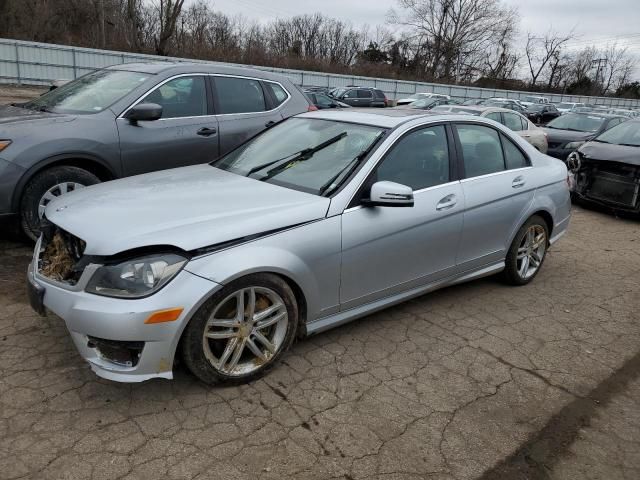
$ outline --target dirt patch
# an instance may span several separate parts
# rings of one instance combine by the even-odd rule
[[[36,86],[0,85],[0,105],[23,102],[33,99],[48,91],[48,87],[44,86]]]

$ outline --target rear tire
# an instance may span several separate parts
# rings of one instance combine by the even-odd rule
[[[505,268],[502,274],[503,279],[506,283],[517,286],[525,285],[531,282],[539,272],[546,257],[549,234],[547,225],[544,219],[538,215],[534,215],[519,229],[508,251],[505,262]]]
[[[33,240],[37,239],[40,233],[40,223],[44,207],[53,198],[78,188],[100,183],[100,179],[93,174],[81,168],[70,166],[57,166],[37,173],[27,184],[23,192],[20,204],[20,213],[21,226],[26,235]]]
[[[231,282],[204,303],[189,322],[181,338],[181,349],[184,362],[194,375],[207,384],[244,384],[260,378],[278,363],[295,339],[299,320],[298,306],[293,291],[283,279],[273,274],[252,274]],[[242,313],[238,313],[240,301]]]

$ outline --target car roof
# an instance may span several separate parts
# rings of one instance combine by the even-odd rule
[[[239,67],[207,63],[187,62],[145,62],[143,63],[128,63],[116,65],[106,68],[112,70],[129,71],[142,73],[155,74],[167,73],[171,74],[192,73],[216,73],[226,75],[233,75],[255,77],[263,79],[280,81],[287,80],[283,76],[259,69]]]
[[[322,110],[301,114],[296,117],[301,118],[312,118],[356,123],[386,128],[393,128],[401,124],[419,117],[427,117],[432,118],[441,117],[448,120],[452,117],[442,112],[432,113],[416,109],[396,109],[388,108],[382,109],[360,108],[352,108],[343,110]]]
[[[564,115],[570,115],[568,114],[576,115],[597,116],[605,118],[620,118],[620,117],[624,118],[624,116],[616,114],[605,113],[601,113],[597,111],[593,111],[589,112],[570,112]]]
[[[458,108],[470,111],[476,112],[479,114],[489,111],[494,112],[500,112],[519,113],[512,110],[504,108],[498,107],[479,105],[449,105],[453,108]],[[453,112],[456,113],[458,112]]]

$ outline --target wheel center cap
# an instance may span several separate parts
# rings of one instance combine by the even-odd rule
[[[248,323],[243,323],[239,328],[239,332],[238,332],[240,337],[247,337],[251,334],[252,330],[252,326]]]

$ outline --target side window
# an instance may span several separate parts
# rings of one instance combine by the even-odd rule
[[[504,135],[501,134],[502,143],[504,148],[504,152],[506,165],[507,169],[511,169],[522,168],[528,166],[528,162],[525,156],[515,144]]]
[[[504,121],[504,125],[513,131],[518,131],[522,130],[522,123],[519,116],[515,114],[511,113],[503,112]]]
[[[488,114],[487,113],[486,117],[497,122],[502,123],[501,115],[500,112],[492,112]]]
[[[349,90],[342,96],[345,98],[355,98],[357,97],[356,90]]]
[[[262,88],[258,80],[233,77],[214,77],[218,100],[217,113],[224,114],[258,112],[266,110],[265,100]]]
[[[377,181],[390,181],[409,186],[415,190],[417,190],[446,183],[450,180],[449,169],[449,160],[448,147],[445,127],[441,125],[415,131],[406,135],[396,142],[377,169]]]
[[[480,176],[505,170],[505,165],[500,140],[497,132],[491,128],[478,125],[460,124],[456,127],[463,154],[465,173],[467,178]]]
[[[278,84],[270,82],[264,82],[265,87],[270,90],[275,100],[275,106],[280,106],[288,97],[287,92]]]
[[[374,92],[376,98],[379,99],[384,99],[385,97],[384,93],[380,90],[375,89]]]
[[[520,117],[520,119],[522,126],[522,130],[529,130],[529,123],[527,119],[522,117]]]
[[[358,91],[357,89],[357,94],[358,98],[372,98],[373,96],[371,90],[363,89],[359,89]]]
[[[329,107],[334,103],[330,98],[324,95],[320,94],[316,95],[316,102],[317,104],[322,106]]]
[[[155,103],[163,107],[162,118],[175,118],[195,116],[202,116],[207,114],[207,101],[204,76],[185,76],[175,78],[169,81],[152,91],[144,98],[143,102],[148,103]]]

